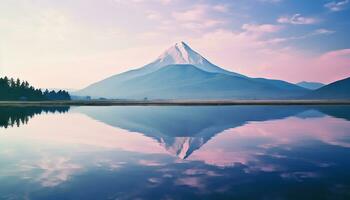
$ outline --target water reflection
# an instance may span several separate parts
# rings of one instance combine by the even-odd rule
[[[55,114],[35,116],[27,126],[16,127],[0,130],[8,134],[0,134],[0,182],[5,184],[0,184],[0,199],[350,199],[350,175],[348,171],[350,164],[350,124],[349,119],[350,111],[348,106],[335,107],[267,106],[226,106],[222,107],[72,107],[66,115]]]
[[[267,121],[287,118],[291,116],[296,116],[299,118],[321,118],[326,115],[331,115],[349,120],[350,106],[333,107],[321,106],[306,107],[302,106],[241,106],[199,107],[150,107],[120,107],[86,108],[88,107],[79,108],[79,112],[85,113],[92,118],[112,126],[134,132],[142,133],[148,137],[153,138],[159,142],[165,149],[180,158],[185,159],[217,134],[229,129],[242,126],[249,122]]]
[[[69,108],[70,107],[63,106],[61,107],[0,107],[0,127],[2,127],[6,128],[16,126],[18,127],[23,124],[27,124],[30,119],[36,115],[38,115],[42,113],[63,113],[68,112]]]

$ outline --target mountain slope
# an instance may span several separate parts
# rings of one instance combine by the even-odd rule
[[[306,98],[317,99],[350,99],[350,77],[345,79],[334,82],[312,92],[307,95],[306,94]]]
[[[146,97],[150,98],[167,99],[185,99],[206,98],[210,99],[221,98],[245,98],[249,99],[260,98],[288,98],[305,95],[308,90],[284,81],[258,78],[250,78],[243,75],[225,70],[211,63],[183,42],[176,44],[165,52],[153,62],[143,67],[112,76],[108,78],[93,84],[79,91],[74,93],[75,95],[86,96],[124,99],[129,98],[137,99]]]
[[[265,98],[285,98],[294,96],[300,94],[305,94],[307,91],[296,86],[291,86],[294,90],[287,90],[268,83],[262,83],[262,81],[218,73],[212,73],[204,71],[192,65],[183,65],[168,65],[152,73],[130,79],[129,79],[118,84],[114,84],[113,87],[118,88],[113,91],[113,93],[109,93],[105,90],[100,90],[95,94],[109,98],[115,97],[133,99],[142,99],[146,97],[150,99],[209,99],[232,98],[242,99]]]
[[[312,90],[315,90],[320,88],[324,86],[325,86],[325,84],[317,82],[309,82],[303,81],[296,84],[297,85],[304,88]]]

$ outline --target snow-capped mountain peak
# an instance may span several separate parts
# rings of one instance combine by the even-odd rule
[[[160,62],[172,62],[169,64],[202,64],[205,59],[189,47],[186,43],[182,42],[178,42],[180,43],[177,43],[166,51],[158,58]]]
[[[202,70],[209,72],[218,73],[222,73],[237,76],[244,77],[243,75],[228,71],[221,68],[213,64],[206,59],[190,47],[186,43],[181,41],[177,43],[168,49],[160,56],[153,62],[146,66],[147,70],[156,70],[168,65],[179,64],[190,64],[195,66]]]

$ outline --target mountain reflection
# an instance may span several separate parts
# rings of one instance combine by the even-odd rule
[[[337,107],[317,106],[306,107],[302,106],[210,106],[188,107],[160,107],[149,106],[145,107],[80,107],[78,111],[84,113],[93,118],[106,124],[133,132],[141,133],[156,140],[170,153],[182,159],[189,157],[193,152],[201,147],[217,134],[229,129],[241,126],[253,121],[257,122],[262,121],[274,120],[286,118],[292,116],[296,116],[302,118],[323,117],[325,114],[340,118],[349,119],[350,107],[346,106]]]
[[[23,124],[27,124],[30,119],[36,115],[39,115],[43,113],[64,113],[69,111],[69,107],[63,106],[61,107],[0,107],[0,127],[4,127],[5,128],[17,126],[18,127]]]
[[[350,164],[350,137],[349,106],[249,106],[177,107],[132,107],[70,107],[68,115],[51,114],[33,118],[27,127],[1,129],[0,140],[0,183],[7,183],[0,186],[0,199],[162,199],[349,199],[350,177],[348,171]],[[22,113],[27,109],[21,108]]]

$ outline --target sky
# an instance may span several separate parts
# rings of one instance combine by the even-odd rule
[[[79,89],[115,74],[140,67],[153,61],[164,51],[177,42],[183,41],[213,63],[228,70],[254,77],[280,79],[295,83],[301,81],[314,81],[328,83],[350,76],[350,0],[177,0],[13,0],[0,0],[0,76],[18,77],[28,81],[34,86],[44,88],[60,88]]]

